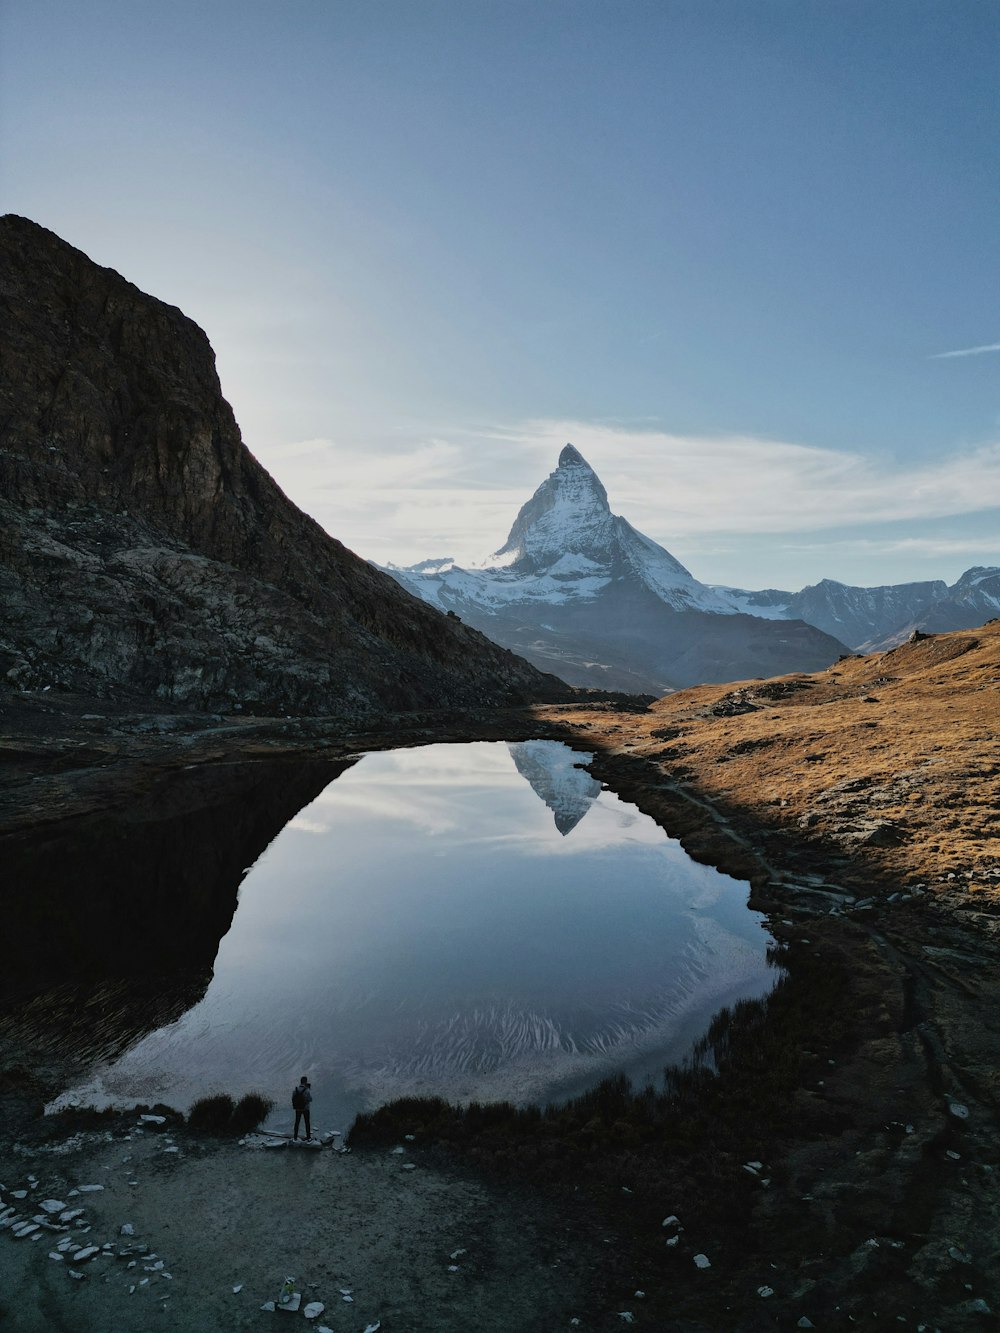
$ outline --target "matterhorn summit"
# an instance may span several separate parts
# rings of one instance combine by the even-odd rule
[[[403,586],[426,601],[465,620],[500,643],[573,684],[656,693],[686,685],[826,667],[845,649],[841,642],[801,622],[766,620],[745,613],[735,594],[700,583],[676,558],[611,510],[606,491],[597,474],[572,444],[564,445],[555,468],[518,512],[505,543],[485,559],[463,567],[448,559],[428,559],[406,568],[386,567]]]

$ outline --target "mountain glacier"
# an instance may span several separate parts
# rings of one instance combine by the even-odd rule
[[[611,511],[603,484],[576,448],[568,443],[560,453],[557,467],[518,512],[505,543],[484,561],[464,567],[447,558],[387,569],[410,592],[482,630],[498,642],[573,684],[656,693],[704,681],[721,681],[826,667],[847,649],[841,641],[795,618],[754,615],[742,603],[743,594],[702,584],[666,550]]]

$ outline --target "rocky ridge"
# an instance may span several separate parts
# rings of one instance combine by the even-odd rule
[[[350,552],[292,504],[244,445],[231,409],[222,394],[206,334],[178,310],[148,295],[30,220],[10,215],[0,219],[0,324],[3,352],[0,380],[0,592],[6,612],[0,635],[0,680],[11,689],[67,689],[96,695],[145,697],[196,708],[232,706],[257,711],[370,715],[387,709],[510,702],[559,694],[561,686],[465,626],[409,596],[392,580]]]

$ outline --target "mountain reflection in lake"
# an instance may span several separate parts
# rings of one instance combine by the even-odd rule
[[[397,1095],[432,1094],[458,1099],[549,1100],[581,1089],[619,1068],[644,1075],[683,1055],[721,1004],[767,993],[774,983],[761,916],[747,909],[747,885],[693,862],[653,821],[605,790],[581,767],[588,759],[555,742],[446,744],[367,755],[292,819],[254,866],[241,887],[239,905],[204,998],[176,1022],[151,1034],[73,1093],[87,1101],[164,1101],[182,1106],[208,1091],[261,1089],[279,1102],[275,1124],[285,1123],[291,1086],[303,1072],[311,1077],[320,1128]]]

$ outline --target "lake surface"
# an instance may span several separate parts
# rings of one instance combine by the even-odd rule
[[[401,1094],[540,1102],[576,1093],[619,1068],[643,1079],[684,1055],[722,1004],[767,994],[775,983],[763,917],[747,908],[748,886],[694,862],[653,821],[602,787],[583,767],[589,758],[551,741],[439,745],[367,755],[330,785],[283,829],[247,874],[205,997],[179,1019],[148,1036],[59,1099],[96,1104],[160,1100],[183,1108],[208,1091],[260,1089],[277,1100],[274,1128],[290,1123],[290,1090],[303,1072],[313,1082],[315,1126],[346,1129],[353,1114]]]

